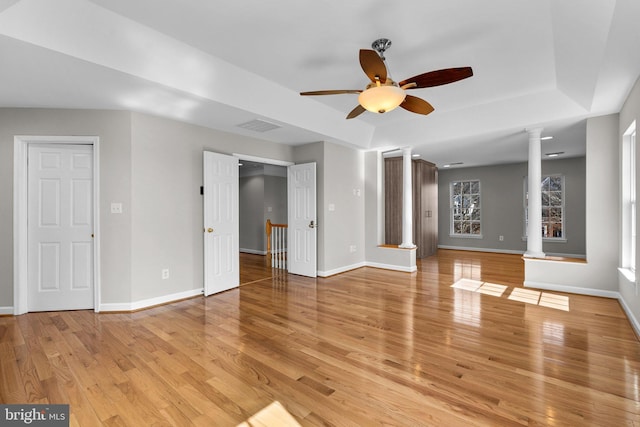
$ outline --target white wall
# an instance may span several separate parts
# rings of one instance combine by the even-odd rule
[[[619,127],[618,114],[587,119],[586,160],[586,263],[558,262],[525,258],[525,286],[568,292],[605,296],[616,298],[618,287],[617,269],[619,241],[619,208],[618,131]]]
[[[638,334],[640,334],[640,298],[637,287],[638,277],[636,272],[636,278],[635,283],[630,281],[622,274],[618,274],[618,290],[621,296],[621,302],[631,319]],[[637,131],[640,126],[640,78],[634,86],[620,113],[618,133],[618,138],[619,144],[622,140],[622,135],[635,120]],[[640,165],[640,150],[636,150],[636,165]],[[640,265],[640,251],[636,251],[636,266]],[[636,188],[640,188],[640,172],[636,176]],[[640,248],[640,236],[636,236],[636,248]],[[640,224],[640,214],[636,218],[636,230]]]

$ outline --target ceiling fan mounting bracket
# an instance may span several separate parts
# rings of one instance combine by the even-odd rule
[[[385,51],[390,47],[392,43],[391,40],[385,38],[381,38],[374,41],[371,46],[380,56],[383,60],[385,59],[384,54]]]

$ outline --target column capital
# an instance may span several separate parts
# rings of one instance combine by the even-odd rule
[[[540,127],[535,127],[537,128],[525,128],[525,131],[529,134],[529,138],[532,139],[540,139],[541,135],[542,132],[544,128]]]

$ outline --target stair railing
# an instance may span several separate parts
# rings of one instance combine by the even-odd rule
[[[269,218],[266,222],[267,250],[266,260],[268,265],[273,268],[280,269],[287,269],[287,238],[288,224],[272,224]]]

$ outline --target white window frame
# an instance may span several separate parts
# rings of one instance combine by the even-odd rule
[[[567,236],[566,209],[565,210],[566,202],[566,195],[565,186],[566,180],[564,174],[549,174],[541,176],[541,183],[547,178],[561,178],[562,196],[562,203],[560,207],[562,211],[562,236],[558,237],[543,237],[543,242],[567,243]],[[524,191],[523,203],[524,209],[524,227],[523,240],[526,240],[528,233],[528,177],[525,176],[523,181]],[[541,208],[546,207],[542,203]],[[545,191],[541,191],[541,198],[542,194]]]
[[[636,215],[637,209],[636,205],[637,191],[636,185],[637,165],[636,126],[635,120],[624,133],[622,141],[622,169],[621,173],[622,191],[622,207],[621,211],[622,215],[621,258],[621,267],[631,273],[635,281],[636,259]]]
[[[482,203],[482,195],[481,183],[479,179],[458,179],[450,182],[449,187],[450,219],[450,237],[462,238],[483,239],[482,230],[482,212],[483,208]],[[467,233],[455,233],[455,219],[456,215],[454,203],[454,185],[457,183],[464,183],[466,182],[477,182],[478,186],[478,192],[473,194],[477,194],[479,207],[479,219],[472,221],[479,225],[479,234]]]

